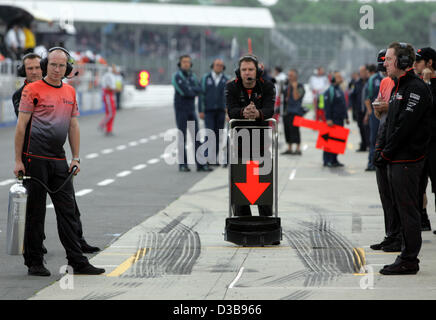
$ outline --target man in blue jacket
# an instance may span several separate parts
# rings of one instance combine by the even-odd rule
[[[229,79],[224,73],[225,67],[224,62],[220,59],[216,59],[211,66],[211,71],[203,76],[201,83],[202,92],[199,98],[199,115],[201,119],[204,119],[206,129],[209,129],[213,131],[215,135],[215,149],[216,153],[215,155],[207,154],[208,164],[218,165],[219,145],[219,130],[224,128],[226,112],[225,91],[225,86]]]
[[[324,94],[325,111],[326,121],[327,125],[331,126],[335,125],[344,126],[344,119],[348,125],[349,124],[344,93],[340,87],[343,81],[341,73],[337,71],[334,75],[331,80],[331,85]],[[337,160],[337,154],[335,154],[324,151],[323,156],[324,166],[331,167],[340,167],[345,166]]]
[[[195,99],[201,92],[201,88],[196,76],[192,71],[192,61],[190,55],[182,55],[179,59],[178,65],[179,69],[176,73],[173,74],[172,83],[175,88],[174,107],[177,127],[183,135],[183,140],[179,136],[178,145],[178,154],[179,172],[189,172],[190,170],[187,163],[186,144],[187,136],[188,122],[194,122],[194,128],[190,133],[195,143],[195,160],[197,167],[197,171],[212,171],[207,164],[200,163],[199,159],[197,159],[197,152],[200,142],[196,139],[198,131],[198,121],[195,108]]]

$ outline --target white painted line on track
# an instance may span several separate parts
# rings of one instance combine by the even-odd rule
[[[151,164],[155,164],[159,162],[160,160],[156,158],[150,160],[146,163]]]
[[[117,174],[116,176],[119,177],[125,177],[131,174],[132,172],[128,170],[124,171],[123,171]]]
[[[103,154],[109,154],[113,152],[114,152],[114,150],[110,148],[106,149],[105,149],[100,152]]]
[[[158,136],[156,135],[152,135],[151,137],[150,135],[150,140],[157,140],[158,138]]]
[[[138,141],[142,144],[144,144],[148,142],[148,139],[147,138],[143,138]]]
[[[120,145],[115,148],[120,151],[125,149],[128,148],[124,145]]]
[[[13,183],[17,180],[15,179],[8,179],[0,182],[0,186],[5,186]]]
[[[141,170],[147,167],[147,165],[145,164],[140,164],[135,166],[131,169],[136,170]]]
[[[289,178],[290,180],[294,180],[294,179],[296,175],[297,169],[293,169],[291,173]]]
[[[134,147],[138,145],[138,142],[134,141],[130,142],[127,144],[132,147]]]
[[[86,155],[85,158],[88,159],[93,159],[98,157],[100,155],[97,153],[93,153]]]
[[[228,288],[230,289],[234,287],[234,286],[239,280],[242,275],[244,268],[245,267],[241,267],[241,269],[240,269],[238,274],[234,280],[229,286]]]
[[[112,179],[107,179],[102,181],[96,184],[99,186],[106,186],[114,182],[116,180]]]
[[[84,189],[82,190],[81,190],[75,193],[75,195],[76,197],[80,197],[90,193],[93,192],[93,189]]]

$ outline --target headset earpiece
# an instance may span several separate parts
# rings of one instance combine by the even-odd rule
[[[404,53],[400,53],[399,51],[397,59],[397,68],[403,70],[404,70],[411,66],[412,62],[411,64],[410,58],[408,55],[404,55]],[[401,42],[399,43],[400,49],[400,50],[405,51],[407,48],[407,43]]]

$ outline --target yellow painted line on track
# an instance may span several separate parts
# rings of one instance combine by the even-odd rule
[[[117,277],[121,275],[125,272],[135,263],[146,254],[147,250],[147,248],[142,248],[137,251],[137,252],[122,263],[114,270],[111,273],[107,274],[107,277]]]

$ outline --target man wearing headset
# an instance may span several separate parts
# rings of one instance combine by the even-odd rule
[[[182,55],[179,59],[178,65],[179,69],[172,77],[172,83],[175,89],[174,105],[177,128],[182,132],[182,137],[179,136],[178,145],[178,154],[179,172],[190,172],[187,162],[186,146],[187,140],[188,121],[193,122],[195,127],[190,134],[195,142],[195,159],[197,167],[197,171],[208,172],[213,170],[202,160],[197,158],[197,151],[200,145],[200,141],[197,141],[198,125],[198,121],[195,108],[195,98],[201,94],[201,88],[196,76],[192,71],[192,61],[190,55]]]
[[[433,106],[431,114],[431,136],[425,169],[423,177],[422,192],[424,194],[423,201],[423,206],[421,220],[422,231],[431,231],[431,226],[426,209],[427,205],[427,200],[426,191],[428,183],[428,178],[430,178],[432,192],[436,195],[436,51],[430,47],[425,47],[418,50],[416,56],[416,61],[414,65],[415,72],[429,85],[433,98]],[[435,230],[433,234],[436,234]]]
[[[224,128],[226,114],[225,97],[225,88],[228,78],[224,73],[225,67],[224,62],[220,59],[216,59],[211,66],[211,71],[203,76],[201,83],[202,92],[199,98],[199,117],[205,121],[205,127],[215,133],[215,155],[207,154],[208,160],[208,164],[218,165],[219,147],[220,138],[219,131]]]
[[[48,56],[40,62],[42,71],[47,75],[42,79],[29,84],[24,87],[19,107],[19,113],[15,136],[15,164],[14,173],[17,177],[20,171],[41,181],[51,189],[57,188],[66,180],[73,167],[77,167],[76,174],[80,171],[79,151],[80,147],[80,131],[77,117],[79,113],[74,88],[62,82],[63,78],[71,72],[72,66],[68,63],[69,53],[63,48],[56,47],[49,50]],[[57,193],[50,194],[55,210],[60,240],[66,251],[68,263],[73,269],[75,274],[102,274],[105,270],[92,266],[83,254],[79,239],[79,219],[75,209],[73,184],[70,179],[67,184]],[[28,269],[28,274],[36,276],[50,276],[50,272],[43,264],[43,242],[45,213],[47,190],[36,181],[32,179],[25,182],[28,193],[24,247],[24,261]],[[73,158],[69,167],[67,163],[63,146],[68,136]],[[30,130],[25,131],[29,123]]]
[[[26,85],[42,79],[43,77],[41,68],[40,64],[41,58],[40,56],[34,53],[29,53],[24,56],[22,60],[22,64],[18,70],[18,76],[26,78],[22,87],[17,90],[13,95],[12,100],[14,108],[15,113],[18,119],[19,110],[19,106],[23,90]],[[79,235],[81,248],[84,253],[92,253],[100,251],[99,247],[90,246],[83,237],[83,233],[81,221],[79,220]],[[80,212],[78,208],[76,200],[75,201],[76,213],[80,219]],[[43,251],[45,255],[47,252],[46,248],[43,245]],[[25,130],[29,130],[29,126],[27,126]],[[45,240],[45,234],[44,237]]]
[[[232,81],[228,82],[226,86],[226,103],[228,114],[230,119],[249,119],[255,122],[248,125],[265,125],[261,121],[266,120],[272,117],[274,113],[275,97],[276,99],[275,87],[273,83],[262,78],[262,73],[257,58],[252,55],[247,55],[240,58],[239,63],[239,67],[236,71],[236,78]],[[251,216],[250,205],[235,205],[234,210],[235,216]],[[272,205],[258,205],[260,216],[272,216]],[[260,149],[265,149],[263,139],[261,134]],[[247,124],[241,121],[242,126]]]
[[[343,127],[344,119],[348,125],[349,123],[344,93],[340,87],[343,81],[342,75],[339,71],[335,71],[333,75],[330,87],[324,92],[325,114],[326,122],[328,126],[338,125]],[[323,165],[331,168],[342,167],[345,166],[337,160],[338,155],[336,154],[324,151],[323,154]]]
[[[402,238],[400,231],[400,224],[399,217],[396,206],[392,199],[387,172],[387,166],[378,166],[376,169],[376,176],[377,184],[384,215],[385,237],[381,242],[370,245],[370,248],[374,250],[382,250],[386,252],[401,252]],[[395,83],[393,79],[387,76],[386,69],[384,63],[387,49],[383,49],[378,53],[377,64],[377,69],[383,73],[384,77],[381,81],[378,96],[372,104],[374,110],[374,114],[379,120],[379,127],[377,137],[380,135],[386,120],[392,90],[395,85]],[[375,144],[377,147],[377,139]]]
[[[387,71],[388,76],[394,79],[395,83],[389,103],[388,114],[385,125],[379,137],[375,155],[375,166],[387,166],[388,178],[392,196],[398,212],[403,242],[401,253],[393,264],[384,266],[380,273],[386,275],[416,274],[419,270],[419,264],[418,255],[422,244],[421,231],[421,215],[420,198],[422,198],[420,183],[430,139],[430,114],[433,102],[431,93],[428,87],[414,72],[412,67],[415,60],[415,50],[410,44],[394,42],[389,45],[386,53],[384,65]]]

